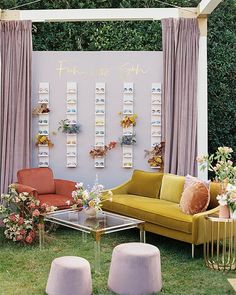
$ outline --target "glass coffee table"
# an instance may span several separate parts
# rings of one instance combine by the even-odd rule
[[[78,230],[82,232],[82,237],[83,241],[86,241],[87,234],[91,234],[93,236],[95,243],[94,249],[95,255],[94,268],[96,272],[100,272],[101,249],[100,242],[102,235],[125,230],[133,228],[140,228],[140,242],[146,242],[144,226],[144,221],[139,220],[108,212],[104,211],[98,212],[97,216],[92,218],[87,217],[86,213],[82,211],[74,210],[70,209],[66,209],[50,213],[46,215],[45,220],[54,223]]]

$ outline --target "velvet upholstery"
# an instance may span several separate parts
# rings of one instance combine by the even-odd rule
[[[134,170],[128,189],[128,194],[141,195],[147,197],[157,198],[158,194],[159,195],[163,173],[153,172],[149,172],[138,170]]]
[[[183,190],[185,181],[185,177],[171,174],[165,174],[163,177],[161,188],[160,197],[160,199],[168,201],[177,203],[179,204]]]
[[[182,241],[197,245],[204,243],[204,224],[205,216],[219,211],[218,203],[216,197],[219,191],[219,185],[216,183],[210,183],[210,203],[206,211],[192,215],[188,215],[180,211],[179,204],[184,185],[185,177],[168,174],[164,174],[162,181],[161,188],[160,199],[145,197],[141,195],[134,195],[128,194],[130,180],[112,189],[113,195],[112,202],[108,201],[104,202],[103,209],[116,213],[140,219],[145,221],[144,230]]]
[[[41,204],[45,203],[50,206],[54,206],[58,208],[56,209],[64,209],[69,208],[68,204],[71,204],[73,203],[73,199],[71,196],[55,194],[46,194],[44,195],[39,195],[38,194],[37,199],[39,199]],[[70,200],[70,203],[69,202]]]
[[[29,186],[17,183],[16,185],[16,189],[18,193],[26,192],[34,196],[35,197],[37,197],[38,194],[36,189]]]
[[[33,193],[34,197],[39,199],[41,203],[45,203],[49,205],[57,207],[59,209],[64,209],[69,208],[73,201],[71,194],[75,187],[76,182],[65,180],[58,179],[54,179],[52,170],[49,168],[33,168],[29,169],[25,169],[18,171],[17,175],[18,179],[17,188],[19,188],[19,192],[25,191]],[[70,204],[67,202],[70,201]]]
[[[206,186],[203,182],[196,182],[186,188],[183,193],[180,202],[180,208],[182,212],[188,214],[192,215],[198,213],[206,211],[210,201],[210,197],[208,188]]]
[[[55,193],[55,185],[53,177],[53,173],[51,169],[49,168],[30,168],[28,169],[23,169],[18,171],[17,174],[18,183],[23,184],[30,186],[34,188],[38,191],[38,194],[51,194]]]

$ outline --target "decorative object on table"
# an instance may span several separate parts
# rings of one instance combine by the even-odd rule
[[[113,192],[109,191],[105,194],[103,194],[104,187],[100,184],[98,184],[97,178],[96,176],[96,180],[91,190],[87,189],[85,189],[83,183],[78,183],[75,185],[76,189],[72,192],[72,196],[76,204],[72,205],[72,209],[83,208],[85,213],[86,214],[90,217],[95,217],[97,212],[101,211],[102,205],[103,202],[108,200],[112,201],[112,193]]]
[[[134,134],[130,135],[123,135],[120,139],[119,137],[119,141],[121,145],[121,146],[126,145],[135,145],[136,143],[136,135]]]
[[[53,147],[53,143],[51,141],[48,137],[47,135],[43,135],[37,134],[36,137],[36,146],[45,145],[43,146],[48,146],[49,148]]]
[[[163,171],[164,167],[164,159],[163,161],[164,156],[164,152],[165,144],[164,142],[160,142],[160,143],[155,145],[151,150],[144,150],[145,154],[145,159],[146,157],[148,158],[148,162],[151,168],[155,168],[159,170],[159,171]]]
[[[219,147],[215,153],[211,155],[202,156],[197,159],[199,163],[202,170],[208,169],[209,171],[214,172],[215,176],[215,180],[221,184],[221,193],[216,197],[220,205],[219,217],[228,218],[230,214],[229,215],[231,209],[232,213],[232,217],[236,209],[236,167],[233,163],[232,158],[233,149],[229,147],[223,147]]]
[[[64,133],[69,134],[77,134],[81,132],[81,125],[75,121],[71,121],[68,119],[64,119],[59,122],[59,125],[58,130]]]
[[[115,148],[117,143],[118,142],[112,141],[107,145],[106,144],[103,148],[102,146],[100,147],[96,147],[89,151],[91,152],[89,152],[90,156],[94,159],[99,157],[102,158],[103,158],[107,155],[108,151],[109,151]]]
[[[27,192],[18,193],[15,184],[11,184],[9,187],[9,190],[7,194],[1,194],[1,200],[4,205],[0,205],[0,212],[4,217],[3,221],[6,229],[5,229],[4,233],[7,239],[13,240],[15,242],[19,242],[23,243],[30,244],[34,241],[37,236],[39,236],[40,244],[40,248],[42,245],[43,235],[42,231],[44,230],[44,218],[45,214],[53,211],[57,208],[53,206],[49,206],[45,203],[41,204],[39,200],[35,199],[32,195]]]
[[[157,147],[161,144],[162,136],[162,99],[161,95],[162,95],[161,83],[152,83],[151,87],[151,122],[150,126],[151,130],[151,148],[153,151],[153,156],[150,154],[148,161],[150,168],[157,169],[163,171],[163,157],[158,154],[158,149],[156,152],[156,147]]]

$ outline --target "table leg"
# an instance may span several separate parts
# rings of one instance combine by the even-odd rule
[[[85,243],[87,242],[87,233],[82,231],[82,242]]]
[[[94,253],[95,257],[94,264],[94,268],[95,272],[100,273],[101,271],[101,247],[100,243],[101,237],[102,232],[96,232],[92,233],[93,236],[95,241],[94,242]]]
[[[94,242],[94,246],[95,260],[94,264],[95,272],[100,273],[101,269],[101,253],[100,240],[101,239],[97,240]]]
[[[41,224],[38,224],[39,238],[39,246],[40,250],[42,250],[44,246],[45,240],[45,228],[43,223],[39,223]]]
[[[139,225],[140,233],[140,242],[145,243],[146,243],[146,233],[144,229],[144,225]]]

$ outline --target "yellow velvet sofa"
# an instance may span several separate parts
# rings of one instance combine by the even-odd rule
[[[179,205],[185,182],[185,177],[171,174],[164,174],[156,172],[147,172],[138,170],[134,170],[132,178],[123,184],[112,189],[113,195],[112,202],[108,201],[104,202],[103,209],[112,212],[139,219],[145,221],[145,230],[157,234],[182,241],[192,244],[192,255],[194,258],[194,245],[198,245],[204,243],[204,217],[208,214],[217,212],[219,209],[216,197],[221,187],[215,183],[210,183],[210,202],[207,211],[192,215],[187,215],[181,211]]]

